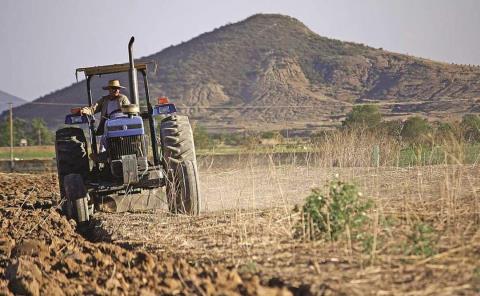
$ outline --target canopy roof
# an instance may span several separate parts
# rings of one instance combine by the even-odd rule
[[[86,77],[87,76],[97,75],[108,74],[126,72],[128,72],[130,67],[128,62],[124,64],[116,64],[100,66],[81,68],[76,69],[76,73],[80,72],[84,72]],[[135,63],[135,68],[138,70],[146,70],[147,68],[147,64],[149,63],[144,63],[138,62],[140,63]]]

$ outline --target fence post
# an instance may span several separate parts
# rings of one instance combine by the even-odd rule
[[[13,103],[9,103],[9,116],[10,134],[10,162],[11,170],[13,173],[14,169],[14,165],[13,148]]]

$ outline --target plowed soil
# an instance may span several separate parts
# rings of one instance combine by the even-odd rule
[[[0,250],[0,294],[37,295],[115,295],[119,294],[142,295],[177,294],[221,295],[252,294],[289,295],[287,288],[271,288],[260,285],[258,277],[240,278],[236,271],[212,264],[192,264],[181,258],[173,258],[161,253],[149,253],[142,250],[128,250],[117,245],[109,243],[94,243],[87,240],[75,231],[75,223],[64,218],[54,205],[58,202],[56,175],[0,174],[0,219],[1,223]]]
[[[96,213],[87,233],[79,234],[73,221],[67,221],[59,211],[56,175],[0,174],[0,290],[7,294],[53,295],[106,294],[156,295],[161,294],[234,295],[477,295],[480,291],[480,178],[476,166],[445,166],[404,169],[392,168],[352,168],[336,169],[285,166],[257,168],[248,167],[219,171],[201,172],[204,212],[196,217],[172,215],[163,210],[140,213]],[[299,214],[293,211],[294,204],[301,203],[312,187],[322,187],[336,173],[340,179],[353,181],[359,185],[365,195],[374,198],[377,207],[371,212],[376,243],[372,251],[365,252],[365,240],[310,241],[293,233],[300,218]],[[418,221],[431,225],[434,236],[417,238],[412,230]],[[407,253],[408,248],[419,243],[433,247],[433,253]]]

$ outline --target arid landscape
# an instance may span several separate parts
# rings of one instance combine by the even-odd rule
[[[89,1],[18,1],[8,0],[0,4],[0,90],[0,295],[142,295],[263,295],[267,296],[354,295],[480,295],[480,71],[478,34],[480,1],[374,1],[241,1]]]
[[[480,68],[476,66],[449,64],[392,52],[360,44],[331,39],[318,35],[297,19],[288,16],[275,14],[257,14],[237,23],[229,24],[198,36],[184,43],[170,47],[139,59],[149,62],[150,94],[153,100],[158,97],[167,96],[178,106],[179,110],[212,132],[247,130],[300,130],[308,133],[337,126],[354,104],[365,103],[378,103],[384,115],[391,119],[401,119],[413,114],[425,116],[432,120],[461,118],[465,113],[478,112],[477,100],[480,96]],[[18,118],[27,119],[37,117],[43,118],[50,128],[55,128],[63,124],[63,117],[58,114],[67,114],[71,107],[87,104],[86,82],[82,80],[77,83],[52,92],[13,110]],[[92,79],[92,89],[95,100],[105,94],[101,87],[110,79],[120,79],[126,86],[128,80],[126,74],[115,74]],[[145,104],[142,93],[141,104]]]
[[[56,176],[52,174],[0,174],[1,218],[2,222],[0,287],[14,293],[37,295],[49,292],[57,295],[138,293],[143,295],[158,294],[180,294],[335,295],[476,295],[480,288],[480,234],[479,230],[480,214],[478,165],[444,165],[413,167],[328,167],[302,162],[259,164],[255,158],[238,165],[201,171],[202,215],[195,217],[172,215],[163,209],[140,213],[97,213],[84,236],[75,232],[75,224],[59,214]],[[302,205],[311,188],[319,187],[324,192],[326,181],[336,179],[357,184],[363,198],[373,199],[374,205],[367,213],[369,218],[362,231],[367,237],[349,237],[341,235],[337,241],[313,240],[295,231],[295,227],[302,220],[300,211],[294,211],[294,204]]]

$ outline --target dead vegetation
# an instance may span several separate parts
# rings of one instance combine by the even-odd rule
[[[37,281],[39,291],[55,285],[70,293],[137,293],[143,289],[147,292],[196,294],[235,293],[245,294],[290,293],[301,295],[474,295],[480,292],[480,180],[478,164],[462,165],[461,149],[450,149],[444,164],[406,167],[395,166],[396,146],[386,141],[379,143],[383,155],[378,167],[370,166],[375,138],[364,138],[360,141],[347,137],[332,138],[324,142],[321,153],[294,155],[278,159],[274,156],[239,158],[234,164],[213,169],[206,167],[201,173],[204,213],[197,217],[169,214],[163,210],[148,213],[96,214],[91,239],[98,243],[88,242],[73,232],[72,226],[53,209],[56,186],[54,175],[0,175],[0,196],[2,200],[2,249],[0,259],[2,271],[10,270],[26,260],[48,275]],[[300,225],[306,229],[314,225],[302,207],[312,188],[318,188],[316,196],[326,197],[333,188],[329,181],[340,180],[339,186],[353,186],[357,201],[371,200],[371,206],[362,209],[365,215],[364,223],[343,224],[334,238],[327,235],[313,236],[307,231],[298,231]],[[8,272],[0,280],[0,287],[15,289],[18,277],[29,283],[31,276]],[[46,250],[44,255],[18,253],[27,240],[34,240]],[[335,216],[338,223],[345,210],[322,212]],[[94,279],[93,285],[85,280],[86,276]],[[107,258],[103,264],[99,258]]]
[[[480,229],[480,203],[477,197],[479,187],[478,168],[473,166],[427,166],[410,168],[342,168],[326,170],[322,168],[282,168],[281,176],[290,176],[276,181],[272,171],[257,169],[239,169],[229,174],[218,172],[203,173],[203,185],[212,189],[204,188],[211,212],[198,217],[172,216],[165,213],[101,215],[102,229],[108,231],[113,242],[129,247],[186,259],[193,264],[210,262],[238,269],[241,275],[246,278],[259,275],[263,283],[295,286],[306,285],[312,291],[334,294],[362,295],[369,294],[413,294],[426,295],[476,294],[479,290]],[[362,188],[362,196],[372,198],[375,206],[368,212],[369,222],[361,228],[361,236],[349,237],[344,231],[335,242],[327,239],[311,240],[306,236],[295,236],[295,225],[302,220],[300,213],[292,211],[293,204],[302,202],[303,192],[313,183],[320,187],[337,172],[341,180],[350,180]],[[264,184],[258,182],[252,191],[253,180],[266,180]],[[229,200],[218,200],[218,195],[231,196]],[[273,192],[265,196],[261,192]],[[218,180],[214,185],[210,180]]]

